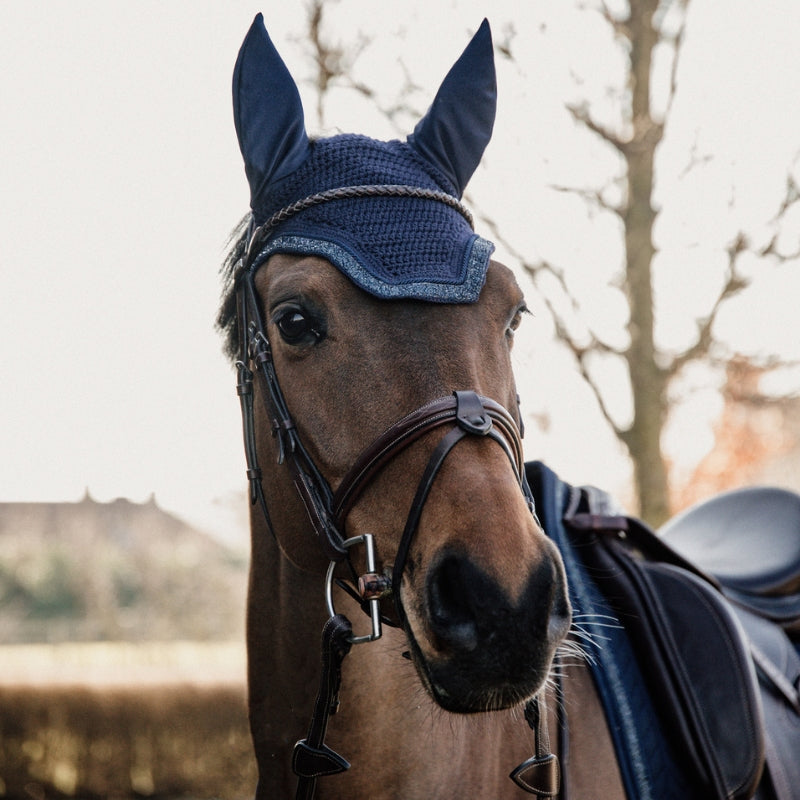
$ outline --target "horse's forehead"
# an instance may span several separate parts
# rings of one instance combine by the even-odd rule
[[[324,304],[331,306],[356,304],[365,311],[372,310],[379,314],[385,314],[388,309],[413,309],[415,314],[432,318],[450,316],[449,312],[458,310],[469,314],[472,308],[477,315],[483,307],[498,305],[514,307],[522,302],[522,292],[512,271],[504,265],[495,261],[490,262],[484,286],[476,302],[467,304],[447,304],[402,300],[390,301],[377,299],[359,287],[327,260],[314,256],[292,256],[276,253],[256,275],[256,285],[267,303],[271,304],[284,298],[300,295],[315,299]]]
[[[520,303],[523,297],[523,293],[512,270],[500,262],[491,259],[489,266],[485,286],[487,293],[492,292],[509,298],[513,298],[512,302],[516,304]]]
[[[349,290],[350,282],[323,258],[312,256],[304,257],[278,254],[271,257],[256,274],[256,286],[268,302],[273,302],[285,295],[299,294],[334,295]]]

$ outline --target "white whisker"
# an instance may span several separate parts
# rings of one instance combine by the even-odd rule
[[[567,640],[560,645],[558,649],[558,653],[561,659],[570,659],[570,664],[574,662],[596,664],[596,660],[593,654],[586,649],[578,642]]]
[[[614,623],[618,623],[617,617],[609,614],[591,613],[573,613],[573,620],[580,619],[588,619],[593,621],[603,619],[609,620]]]

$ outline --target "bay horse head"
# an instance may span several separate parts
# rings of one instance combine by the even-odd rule
[[[412,702],[463,715],[518,707],[543,689],[555,651],[571,623],[561,557],[539,527],[524,474],[518,399],[511,363],[514,332],[526,307],[511,270],[490,259],[494,246],[473,232],[470,215],[460,198],[492,134],[496,95],[491,33],[485,21],[442,83],[431,107],[405,141],[384,142],[348,133],[314,140],[307,135],[298,89],[257,16],[242,46],[234,73],[234,118],[251,194],[251,215],[230,257],[230,284],[219,320],[238,365],[252,501],[252,554],[248,609],[248,649],[251,722],[261,774],[260,793],[284,790],[291,746],[313,705],[319,629],[326,618],[323,590],[327,585],[329,605],[357,614],[358,603],[370,609],[373,627],[344,677],[347,702],[331,723],[330,735],[357,754],[353,766],[381,770],[375,727],[424,758],[424,750],[398,727],[416,680],[429,699]],[[370,565],[359,568],[361,544],[369,548]],[[360,590],[341,591],[363,572]]]

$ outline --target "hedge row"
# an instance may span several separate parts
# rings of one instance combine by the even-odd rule
[[[121,687],[53,686],[0,686],[0,797],[39,800],[70,797],[125,800],[132,798],[220,798],[234,800],[253,797],[256,775],[247,721],[245,690],[241,684],[200,685],[177,684]]]

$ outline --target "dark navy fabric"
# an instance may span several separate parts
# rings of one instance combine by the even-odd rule
[[[234,119],[251,191],[252,227],[256,227],[291,205],[328,190],[357,186],[407,186],[440,193],[459,199],[491,136],[496,104],[496,86],[490,28],[485,21],[443,82],[431,107],[407,140],[383,142],[351,133],[313,140],[306,135],[298,89],[266,32],[262,17],[258,14],[243,44],[233,73]],[[272,229],[257,262],[276,252],[324,256],[363,289],[381,298],[412,298],[440,302],[476,302],[483,285],[493,245],[475,234],[469,222],[457,209],[430,197],[360,197],[330,200],[298,212]]]
[[[581,629],[590,634],[592,640],[580,642],[589,655],[587,661],[609,726],[628,800],[661,800],[680,797],[686,800],[700,800],[688,785],[685,777],[677,767],[677,760],[661,731],[654,708],[626,633],[606,603],[581,562],[580,545],[567,532],[562,520],[573,489],[559,479],[555,473],[540,462],[528,462],[526,472],[535,497],[538,516],[546,533],[556,544],[564,560],[573,612]]]
[[[360,287],[381,297],[412,297],[443,302],[468,302],[476,300],[482,287],[492,246],[475,235],[467,221],[458,211],[436,200],[399,197],[365,197],[330,201],[296,214],[276,228],[261,258],[273,252],[306,253],[327,257]],[[269,189],[254,212],[256,223],[299,199],[321,191],[346,186],[379,184],[408,185],[453,194],[453,188],[439,171],[423,159],[408,143],[397,141],[383,142],[356,135],[345,134],[311,142],[309,155],[301,167]]]
[[[456,195],[460,197],[477,166],[492,134],[496,109],[497,93],[491,34],[489,23],[485,19],[460,58],[446,76],[428,112],[418,123],[408,140],[417,150],[446,174],[456,188]]]
[[[278,54],[265,29],[262,14],[257,14],[241,47],[233,72],[233,100],[234,122],[245,164],[245,171],[251,191],[251,208],[258,204],[258,200],[268,189],[271,183],[279,180],[300,166],[308,154],[308,138],[306,134],[303,109],[298,89],[285,64]]]

